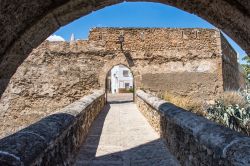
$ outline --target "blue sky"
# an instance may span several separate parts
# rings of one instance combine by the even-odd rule
[[[88,39],[88,34],[90,29],[96,27],[160,27],[183,28],[216,28],[206,21],[197,16],[173,7],[157,3],[141,2],[125,2],[120,4],[111,6],[94,12],[84,17],[82,17],[61,28],[53,34],[63,37],[65,40],[69,40],[72,33],[74,33],[76,39]],[[234,41],[227,37],[228,40],[234,48],[240,55],[240,59],[246,54]]]

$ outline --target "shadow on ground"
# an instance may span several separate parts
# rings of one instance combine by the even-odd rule
[[[108,104],[119,104],[130,103],[134,101],[132,100],[126,100],[124,101],[109,101]]]

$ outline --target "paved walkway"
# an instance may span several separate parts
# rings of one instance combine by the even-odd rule
[[[118,103],[129,102],[133,102],[133,93],[118,93],[114,94],[108,93],[108,101],[111,103]]]
[[[176,160],[169,152],[157,133],[153,129],[149,124],[142,114],[138,111],[135,104],[131,102],[126,103],[119,103],[107,105],[95,121],[91,128],[91,130],[85,142],[82,146],[76,160],[76,166],[83,166],[87,165],[92,166],[111,166],[115,165],[130,166],[167,166],[178,165]]]

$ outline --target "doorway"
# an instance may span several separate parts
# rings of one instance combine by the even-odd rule
[[[115,66],[108,72],[106,80],[106,86],[107,102],[113,103],[116,102],[120,103],[123,102],[133,102],[134,100],[134,91],[135,87],[134,86],[134,77],[131,71],[127,66],[123,65],[120,64]]]

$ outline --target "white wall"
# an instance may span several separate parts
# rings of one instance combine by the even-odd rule
[[[111,71],[111,92],[113,93],[117,93],[119,92],[119,88],[125,88],[125,84],[129,84],[129,88],[133,88],[133,76],[131,72],[127,67],[120,65],[113,67],[113,69]],[[124,76],[123,71],[128,71],[128,77]]]

